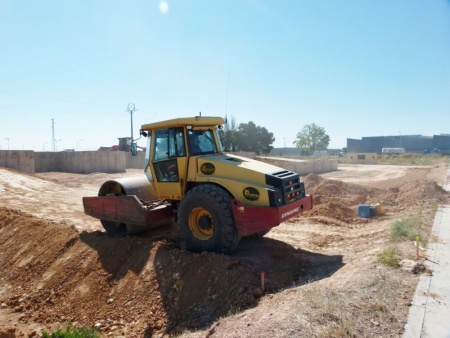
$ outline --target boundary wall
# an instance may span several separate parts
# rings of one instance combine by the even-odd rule
[[[145,152],[143,152],[139,151],[136,156],[133,156],[130,151],[123,154],[125,154],[126,166],[127,169],[140,169],[144,170],[145,162]]]
[[[58,172],[79,173],[84,174],[97,172],[110,173],[118,173],[125,172],[127,168],[132,169],[140,169],[144,170],[145,160],[145,152],[138,152],[137,156],[132,156],[130,152],[114,151],[88,151],[66,152],[37,152],[30,150],[0,150],[0,167],[4,167],[30,174],[37,172]]]
[[[126,171],[126,169],[140,169],[144,170],[145,160],[145,152],[138,152],[138,156],[132,156],[130,152],[116,151],[88,151],[66,152],[47,152],[19,151],[12,150],[8,151],[0,151],[0,167],[6,167],[30,174],[37,172],[61,172],[87,174],[96,172],[109,173],[121,173]],[[259,157],[252,153],[234,153],[237,155],[245,157],[252,158],[284,168],[302,175],[306,175],[312,173],[323,173],[337,170],[338,160],[332,159],[320,159],[312,161],[308,161],[291,159],[283,159],[272,157]]]
[[[256,157],[256,159],[295,172],[302,176],[307,175],[311,173],[324,173],[328,172],[337,171],[338,160],[334,159],[319,159],[310,161],[290,159],[289,160],[271,157]]]
[[[34,174],[35,170],[34,151],[26,150],[22,151],[10,150],[0,150],[0,167],[4,167],[12,169],[29,174]]]
[[[58,172],[79,173],[86,174],[96,172],[111,173],[126,172],[126,164],[125,153],[117,151],[113,152],[107,151],[82,151],[78,152],[34,152],[35,162],[35,172],[47,172],[54,171]]]

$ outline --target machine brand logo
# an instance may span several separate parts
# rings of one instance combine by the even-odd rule
[[[247,199],[251,201],[255,201],[259,199],[260,198],[260,194],[258,190],[252,187],[245,187],[243,191],[243,196]]]
[[[212,175],[215,171],[215,166],[211,163],[205,163],[201,165],[200,170],[203,174],[208,175]]]
[[[283,219],[291,215],[300,211],[300,208],[298,207],[295,208],[290,210],[286,212],[281,215],[281,219]]]

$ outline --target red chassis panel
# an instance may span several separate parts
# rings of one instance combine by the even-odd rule
[[[232,206],[235,220],[240,236],[247,236],[257,232],[269,229],[276,226],[285,221],[300,214],[305,211],[312,209],[313,203],[312,196],[306,195],[305,197],[287,205],[278,208],[276,207],[269,207],[247,206],[234,199],[232,201]]]

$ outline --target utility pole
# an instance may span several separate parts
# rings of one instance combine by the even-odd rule
[[[130,114],[131,118],[131,142],[133,142],[133,114],[136,110],[135,108],[135,104],[133,103],[129,103],[127,109],[127,110]]]
[[[54,125],[54,119],[50,120],[52,121],[52,151],[55,152],[56,144],[55,146],[56,141],[55,140]]]
[[[7,140],[8,144],[8,150],[10,150],[9,145],[10,138],[4,138]]]

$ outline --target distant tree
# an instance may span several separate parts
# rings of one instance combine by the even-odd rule
[[[257,154],[268,153],[274,148],[270,145],[276,140],[271,133],[264,127],[256,126],[255,122],[241,123],[238,127],[234,116],[229,119],[227,118],[223,129],[219,132],[224,151],[231,152],[245,151],[254,152]]]
[[[330,141],[330,137],[326,133],[325,129],[313,123],[304,126],[301,131],[297,133],[297,139],[293,143],[296,147],[304,150],[310,153],[315,151],[326,150],[328,147]]]
[[[264,154],[270,153],[273,148],[271,145],[275,140],[272,133],[268,131],[265,127],[256,126],[254,122],[251,121],[247,123],[241,123],[238,128],[238,131],[236,135],[236,145],[238,150],[243,151],[254,152],[257,154],[265,153]]]

